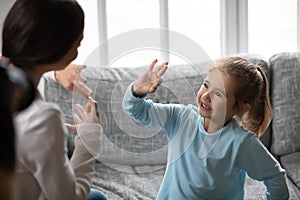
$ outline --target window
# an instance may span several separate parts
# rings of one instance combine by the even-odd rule
[[[84,38],[81,43],[81,45],[78,50],[78,56],[74,62],[74,63],[81,64],[85,62],[89,55],[90,54],[96,49],[99,43],[99,34],[98,19],[98,15],[97,0],[77,0],[83,9],[85,14]]]
[[[248,6],[249,10],[248,15],[249,24],[248,31],[248,36],[249,40],[248,45],[249,53],[255,53],[263,55],[267,59],[274,54],[285,51],[290,51],[297,52],[297,0],[248,0]]]
[[[119,34],[136,29],[149,28],[159,28],[159,0],[106,0],[107,16],[107,26],[108,38],[112,37]]]
[[[184,1],[182,0],[170,0],[169,3],[169,16],[170,30],[178,32],[186,36],[194,41],[206,51],[211,58],[216,58],[220,57],[220,7],[220,1],[218,0],[203,1],[195,0]]]
[[[157,0],[110,0],[104,4],[106,8],[107,40],[110,41],[127,33],[137,30],[148,29],[148,28],[157,29],[161,27],[161,17],[166,17],[169,26],[169,30],[175,33],[181,34],[192,41],[204,50],[210,57],[215,58],[220,56],[220,0],[204,1],[191,0],[188,4],[185,1],[179,0],[166,1],[164,2]],[[144,35],[143,38],[147,42],[148,47],[144,47],[128,50],[117,57],[112,57],[111,48],[109,45],[107,55],[110,59],[110,65],[114,67],[119,67],[138,66],[147,64],[156,58],[163,62],[166,53],[156,46],[149,44],[152,38]],[[97,4],[95,0],[86,1],[80,0],[79,1],[86,13],[86,18],[85,37],[79,50],[79,56],[74,62],[79,63],[86,62],[85,58],[88,58],[89,54],[104,55],[95,49],[99,46],[99,40],[97,34],[98,15],[95,11]],[[171,56],[167,56],[168,61],[173,64],[185,62],[174,52]],[[172,42],[177,42],[172,40],[173,37],[169,38],[159,35],[161,41],[171,40],[170,46],[172,47]],[[121,41],[119,48],[131,42],[133,43],[137,41],[133,39],[130,41]],[[160,10],[162,2],[168,4],[166,12]],[[92,61],[89,59],[88,63],[92,65],[101,65],[99,61]],[[103,61],[105,58],[100,56]],[[153,44],[157,41],[152,41]]]
[[[88,56],[99,46],[99,21],[98,12],[105,9],[105,26],[101,27],[106,31],[105,40],[109,41],[123,34],[136,30],[151,28],[155,29],[166,26],[169,30],[182,35],[188,38],[203,49],[212,59],[225,55],[230,55],[240,53],[251,53],[260,54],[267,59],[273,54],[284,51],[297,51],[299,38],[297,38],[299,28],[297,18],[297,8],[298,0],[215,0],[207,1],[191,0],[187,1],[179,0],[101,0],[101,4],[95,0],[78,0],[85,11],[86,17],[85,37],[79,50],[79,55],[75,62],[79,63],[83,63]],[[148,47],[128,49],[117,57],[114,57],[110,64],[115,67],[122,67],[135,66],[147,64],[155,58],[163,60],[162,51],[158,48],[154,48]],[[168,58],[171,64],[182,63],[182,59],[177,55],[172,53]],[[107,48],[107,54],[99,53],[100,59],[104,60],[110,56],[112,49]],[[119,43],[119,47],[135,42],[138,37]],[[171,38],[164,38],[159,35],[161,42]],[[151,37],[144,39],[144,40],[151,43]],[[162,18],[166,19],[166,24],[162,24]],[[166,10],[161,9],[163,2]],[[100,9],[96,6],[102,6],[106,8]],[[172,47],[172,41],[168,45]]]
[[[109,45],[108,48],[109,52],[108,55],[110,59],[110,66],[115,67],[131,67],[143,65],[151,62],[155,58],[160,59],[160,51],[143,44],[136,39],[142,38],[147,44],[147,38],[145,35],[147,31],[143,31],[144,29],[155,28],[160,28],[159,19],[159,0],[110,0],[106,1],[107,17],[107,32],[108,40],[114,42],[118,43],[118,45]],[[123,48],[124,50],[119,53],[114,53],[116,48],[118,49]],[[132,43],[138,43],[135,45]]]

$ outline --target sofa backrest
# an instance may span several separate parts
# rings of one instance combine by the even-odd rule
[[[272,137],[271,152],[277,156],[281,156],[286,155],[293,152],[300,151],[300,53],[294,53],[284,52],[272,56],[269,61],[272,75],[271,79],[272,93],[273,114]]]
[[[160,132],[156,132],[140,126],[133,122],[130,118],[126,116],[122,109],[122,102],[123,96],[129,84],[137,78],[141,74],[147,70],[148,66],[144,66],[136,68],[103,68],[90,66],[81,72],[81,75],[87,79],[87,85],[95,92],[93,97],[97,100],[101,119],[102,117],[104,134],[102,138],[103,142],[101,147],[99,160],[104,163],[109,164],[117,164],[138,166],[141,165],[165,165],[167,160],[167,140],[164,133]],[[171,103],[192,104],[196,105],[196,94],[201,85],[211,63],[203,63],[196,65],[191,65],[187,64],[183,65],[170,66],[164,77],[164,81],[161,87],[153,94],[146,96],[158,103]],[[84,100],[79,94],[70,92],[66,90],[56,82],[45,81],[45,97],[46,101],[56,103],[60,106],[66,118],[66,123],[73,123],[72,117],[74,104],[79,103],[84,106]],[[269,75],[268,62],[256,55],[243,55],[241,56],[256,64],[262,65]],[[72,142],[75,133],[70,132],[68,139],[68,148],[71,154],[74,147]],[[264,144],[268,146],[270,142],[270,128],[261,139]]]

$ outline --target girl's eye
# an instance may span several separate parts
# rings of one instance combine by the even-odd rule
[[[223,94],[220,92],[219,91],[215,91],[215,95],[218,97],[223,98]]]
[[[206,88],[208,88],[208,83],[203,83],[203,86]]]

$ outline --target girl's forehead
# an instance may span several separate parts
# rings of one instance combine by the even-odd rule
[[[222,84],[221,83],[223,82],[223,76],[225,76],[224,72],[223,72],[219,70],[212,70],[208,72],[206,79],[208,79],[215,82],[216,83]]]
[[[234,79],[230,77],[228,73],[215,69],[210,71],[209,71],[205,80],[214,88],[222,91],[226,92],[227,96],[229,94],[234,94],[235,89],[236,91],[237,84],[234,80]]]

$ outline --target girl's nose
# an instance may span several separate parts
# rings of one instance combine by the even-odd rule
[[[208,101],[210,101],[211,97],[210,98],[210,93],[211,92],[207,91],[202,95],[203,99],[204,99]]]

